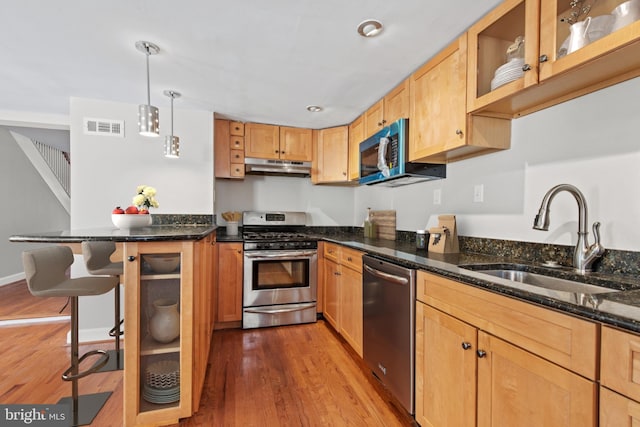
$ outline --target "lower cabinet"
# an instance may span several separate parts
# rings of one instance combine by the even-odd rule
[[[324,295],[324,317],[333,327],[352,347],[362,358],[363,323],[362,298],[362,252],[331,243],[324,243],[323,259]]]
[[[419,272],[416,309],[416,420],[422,427],[467,426],[487,427],[492,426],[572,426],[597,426],[597,325],[589,322],[543,308],[475,288],[424,272]],[[575,372],[571,366],[577,366],[582,372]]]
[[[215,327],[222,328],[230,326],[237,327],[242,319],[242,296],[243,274],[243,246],[242,242],[224,243],[217,242],[217,247],[217,306],[216,321],[219,322]]]
[[[617,427],[626,426],[630,427],[640,425],[640,336],[612,328],[607,326],[603,326],[601,336],[601,376],[600,399],[600,427]]]
[[[125,337],[124,400],[123,417],[125,426],[152,425],[163,425],[176,423],[182,418],[190,417],[198,408],[209,351],[212,329],[212,280],[211,269],[203,267],[200,261],[210,265],[211,246],[212,236],[199,241],[129,242],[124,244],[125,309],[126,329]]]

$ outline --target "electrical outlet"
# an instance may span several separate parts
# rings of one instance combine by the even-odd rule
[[[479,203],[483,202],[484,198],[484,185],[482,184],[478,184],[474,186],[474,188],[473,201]]]
[[[436,205],[440,205],[441,203],[441,189],[435,189],[433,193],[433,204]]]

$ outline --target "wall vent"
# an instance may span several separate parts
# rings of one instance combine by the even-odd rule
[[[83,118],[83,126],[84,134],[91,135],[100,135],[111,136],[124,137],[124,120],[97,119],[93,118]]]

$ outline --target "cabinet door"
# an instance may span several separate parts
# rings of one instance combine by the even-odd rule
[[[364,124],[365,138],[369,137],[381,129],[384,125],[384,101],[385,100],[381,99],[367,110],[364,115]]]
[[[298,161],[312,161],[312,130],[308,129],[287,127],[280,127],[280,159]]]
[[[407,79],[389,92],[384,98],[384,113],[383,124],[387,126],[401,118],[409,118],[410,102],[410,79]]]
[[[360,152],[359,147],[361,142],[365,139],[364,134],[364,116],[361,115],[349,125],[348,136],[349,140],[348,157],[348,180],[353,181],[358,180],[360,175]]]
[[[411,77],[411,109],[409,155],[410,161],[420,161],[428,157],[431,161],[446,161],[446,152],[465,145],[466,141],[466,36],[462,36],[417,71]]]
[[[534,427],[546,426],[595,427],[597,423],[597,387],[595,383],[486,333],[480,332],[478,336],[479,355],[478,366],[478,427],[503,426]]]
[[[480,109],[538,83],[538,71],[540,4],[539,0],[506,0],[482,18],[468,30],[468,84],[467,111],[472,112]],[[507,67],[509,72],[523,71],[520,76],[516,76],[513,80],[497,85],[502,80],[506,81],[505,74],[496,73],[499,68],[507,63],[506,51],[514,43],[519,36],[524,37],[524,57],[521,65],[513,69]]]
[[[217,283],[218,287],[217,298],[217,322],[234,322],[241,321],[242,317],[243,254],[242,243],[217,243],[218,252],[217,272],[218,278]]]
[[[361,358],[363,355],[363,298],[362,277],[361,273],[345,266],[341,266],[341,274],[339,278],[340,308],[340,332],[343,337],[352,347]]]
[[[194,340],[194,242],[149,242],[145,243],[127,242],[124,246],[125,308],[127,323],[125,338],[124,405],[124,425],[164,425],[178,422],[179,418],[189,417],[192,413],[192,394],[194,366],[193,344]],[[152,392],[146,393],[148,381],[153,381],[153,373],[168,370],[173,372],[178,371],[180,382],[171,386],[173,396],[179,395],[176,401],[167,402],[164,397]],[[155,266],[151,258],[159,259],[163,265]],[[177,260],[176,264],[167,262],[168,258]]]
[[[317,157],[316,161],[317,167],[317,182],[321,183],[338,182],[346,182],[347,178],[348,160],[348,126],[340,126],[338,127],[323,129],[318,132],[317,153]]]
[[[455,426],[460,427],[474,427],[476,410],[476,367],[477,333],[475,328],[450,316],[417,301],[416,306],[416,415],[416,420],[423,427]]]
[[[214,174],[216,178],[231,178],[230,167],[230,153],[231,149],[230,144],[229,121],[220,119],[214,119]]]
[[[600,427],[637,427],[640,423],[640,403],[639,403],[624,396],[616,393],[604,387],[600,387]]]
[[[640,402],[640,336],[621,331],[613,328],[604,326],[601,330],[601,384],[609,388],[634,399]]]
[[[338,278],[340,274],[338,264],[330,260],[325,258],[324,265],[324,317],[333,327],[336,331],[340,331],[339,312],[339,297]]]
[[[245,156],[249,157],[267,159],[279,159],[280,154],[279,127],[271,125],[251,123],[245,124]]]

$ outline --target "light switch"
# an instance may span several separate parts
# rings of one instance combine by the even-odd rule
[[[474,186],[474,190],[473,201],[479,203],[483,202],[484,196],[484,185],[482,184],[478,184]]]
[[[433,204],[436,205],[440,205],[441,203],[441,189],[435,189],[433,193]]]

